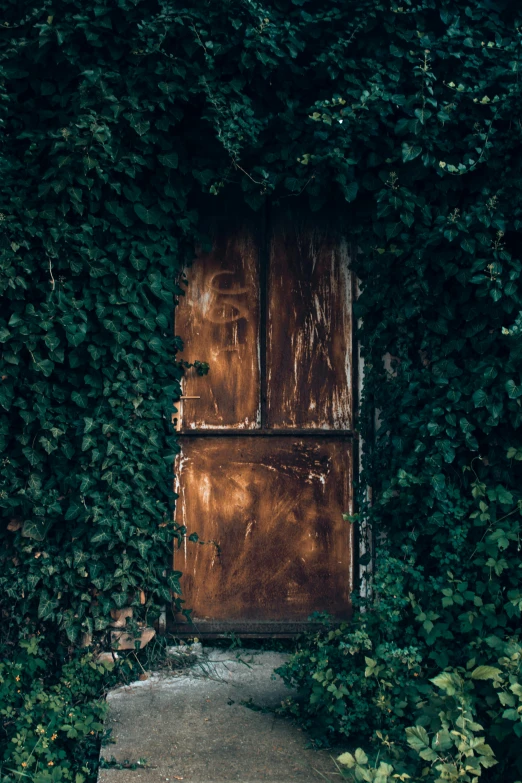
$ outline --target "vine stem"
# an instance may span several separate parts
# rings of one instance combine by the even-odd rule
[[[49,272],[51,280],[52,292],[53,290],[54,292],[56,283],[53,275],[51,258],[49,256]]]
[[[493,527],[494,524],[497,524],[509,517],[515,513],[519,510],[518,505],[517,507],[503,516],[493,522],[492,521],[483,534],[477,545],[468,559],[468,563],[472,559],[475,554],[477,550],[478,544],[480,544],[488,533]]]
[[[235,158],[232,158],[233,165],[239,170],[247,176],[254,184],[259,185],[263,185],[266,184],[262,181],[258,181],[253,178],[249,173],[238,164]]]

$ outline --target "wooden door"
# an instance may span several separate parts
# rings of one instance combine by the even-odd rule
[[[213,220],[213,251],[200,255],[187,271],[188,288],[176,311],[176,332],[185,341],[184,359],[209,361],[211,371],[204,378],[188,372],[184,382],[184,399],[180,415],[181,454],[178,461],[176,521],[205,543],[188,541],[175,554],[175,569],[182,571],[183,598],[192,610],[193,627],[174,617],[173,630],[200,633],[291,633],[302,629],[312,611],[327,611],[340,618],[349,616],[353,566],[352,526],[341,515],[352,510],[353,361],[352,342],[352,282],[346,245],[335,231],[312,216],[278,212],[269,221],[263,214]]]

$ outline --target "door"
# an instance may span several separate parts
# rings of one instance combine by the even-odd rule
[[[327,222],[307,215],[280,210],[271,216],[250,214],[212,220],[212,252],[200,254],[187,272],[188,288],[176,311],[176,332],[185,342],[183,359],[209,362],[208,376],[187,373],[178,415],[181,451],[178,461],[176,521],[187,528],[187,539],[174,556],[176,570],[182,571],[183,598],[192,611],[192,626],[177,616],[171,625],[174,632],[264,634],[293,633],[302,629],[312,611],[326,611],[341,619],[349,616],[353,568],[352,526],[343,520],[342,512],[352,512],[353,420],[352,280],[346,243]],[[195,532],[198,542],[187,540]]]

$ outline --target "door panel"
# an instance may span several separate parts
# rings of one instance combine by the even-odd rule
[[[179,469],[181,473],[176,522],[187,527],[187,535],[196,532],[204,544],[185,541],[184,548],[175,552],[175,568],[183,572],[182,587],[186,606],[192,608],[194,621],[282,621],[305,620],[314,610],[325,610],[341,618],[349,615],[352,580],[352,526],[342,520],[342,513],[350,510],[352,474],[351,443],[340,438],[251,437],[246,436],[183,438]]]
[[[352,283],[346,244],[328,226],[314,225],[308,218],[283,214],[276,218],[271,239],[268,286],[267,375],[267,408],[268,426],[274,428],[352,429],[352,320],[351,315]]]
[[[201,398],[184,400],[181,416],[181,427],[191,429],[221,428],[252,429],[260,427],[259,276],[259,254],[260,240],[259,223],[254,219],[245,219],[235,224],[229,220],[214,222],[212,251],[198,256],[187,272],[188,287],[176,310],[176,333],[182,337],[185,345],[182,358],[191,362],[197,360],[209,362],[211,369],[208,376],[200,377],[192,370],[188,371],[184,384],[183,395]]]

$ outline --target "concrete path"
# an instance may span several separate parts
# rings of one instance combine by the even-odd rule
[[[147,764],[134,770],[110,768],[100,770],[99,783],[173,783],[181,780],[187,783],[228,783],[235,780],[244,783],[307,783],[322,780],[338,781],[331,752],[306,749],[307,736],[289,720],[275,716],[271,712],[255,711],[243,704],[250,700],[258,707],[273,707],[289,696],[289,692],[280,679],[273,676],[273,670],[286,659],[281,653],[242,651],[237,653],[206,648],[202,657],[189,669],[168,676],[154,675],[148,680],[114,690],[108,697],[110,708],[108,722],[114,742],[102,748],[102,756],[119,762],[145,760]]]

